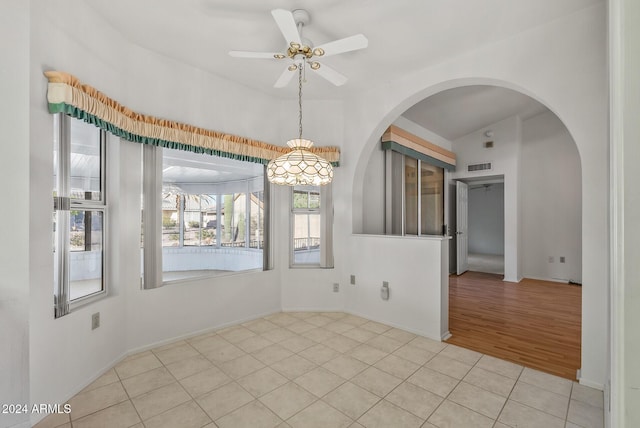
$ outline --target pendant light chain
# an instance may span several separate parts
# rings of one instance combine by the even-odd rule
[[[299,77],[299,88],[298,86],[299,92],[298,100],[299,102],[299,138],[302,139],[302,70],[303,64],[298,65]]]

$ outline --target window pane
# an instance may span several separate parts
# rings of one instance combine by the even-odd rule
[[[246,235],[246,194],[242,193],[237,194],[230,194],[222,196],[223,203],[222,218],[223,231],[222,236],[222,247],[244,247]]]
[[[181,204],[181,195],[173,193],[163,193],[162,198],[162,246],[165,247],[180,246],[180,227],[179,208]]]
[[[293,241],[294,249],[294,264],[320,264],[320,213],[311,213],[309,214],[294,214],[294,237]]]
[[[250,214],[251,216],[249,225],[250,229],[250,248],[255,248],[260,249],[264,248],[264,191],[260,191],[251,193]]]
[[[294,190],[293,197],[293,208],[296,209],[305,209],[309,207],[309,193],[306,191],[298,190]]]
[[[70,233],[69,238],[70,260],[69,264],[70,286],[70,301],[99,292],[103,290],[103,243],[104,235],[102,211],[88,211],[70,210]]]
[[[390,195],[387,195],[387,200],[390,200],[391,206],[388,211],[390,216],[391,230],[387,230],[387,234],[402,235],[403,209],[403,185],[402,166],[404,162],[404,155],[391,151],[387,151],[387,156],[391,156],[391,177],[389,177],[390,185]]]
[[[417,170],[417,159],[415,159],[405,156],[405,234],[410,235],[418,235],[418,191],[417,184],[418,179]]]
[[[74,199],[100,201],[102,197],[101,168],[102,170],[101,153],[100,130],[95,126],[79,120],[70,120],[70,127],[71,146],[70,161],[70,197]]]
[[[444,217],[444,194],[443,190],[444,182],[444,169],[429,165],[421,161],[421,233],[427,235],[440,235],[443,233]]]

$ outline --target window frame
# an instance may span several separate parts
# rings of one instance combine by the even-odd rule
[[[107,138],[106,131],[96,127],[99,134],[100,154],[100,198],[96,200],[77,199],[70,197],[71,192],[70,185],[72,143],[71,126],[72,120],[80,120],[62,113],[58,113],[53,116],[54,124],[54,141],[57,153],[57,169],[54,173],[57,181],[54,185],[54,189],[57,193],[53,197],[53,211],[55,215],[54,246],[54,262],[57,266],[54,270],[54,317],[59,318],[68,314],[78,308],[102,299],[108,295],[108,237],[107,170]],[[70,259],[70,233],[69,228],[71,217],[71,211],[102,212],[101,290],[71,300]]]
[[[290,214],[289,237],[289,267],[295,269],[322,268],[326,268],[330,269],[334,268],[333,250],[333,214],[332,191],[332,184],[328,184],[321,186],[292,186],[289,195]],[[296,214],[318,215],[320,220],[320,261],[317,263],[295,263],[295,218]],[[297,190],[302,189],[310,189],[313,188],[318,188],[319,192],[320,204],[319,208],[296,208],[294,205],[294,195]],[[311,190],[306,190],[309,194],[307,201],[311,200],[310,196]]]

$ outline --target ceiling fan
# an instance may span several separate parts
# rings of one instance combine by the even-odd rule
[[[337,86],[341,86],[347,81],[347,77],[330,67],[317,61],[318,58],[334,55],[366,48],[369,44],[365,35],[359,34],[313,47],[312,43],[302,38],[302,27],[310,22],[310,14],[305,10],[299,9],[291,11],[280,9],[275,9],[270,12],[288,44],[288,48],[281,53],[238,51],[230,51],[229,56],[240,58],[268,59],[281,60],[289,59],[291,63],[287,66],[273,86],[279,88],[286,86],[299,69],[303,70],[307,64],[310,69]]]

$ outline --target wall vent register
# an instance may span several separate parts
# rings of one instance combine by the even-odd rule
[[[486,163],[468,164],[468,172],[482,171],[487,170],[491,170],[492,168],[492,163],[488,162],[489,163]]]

